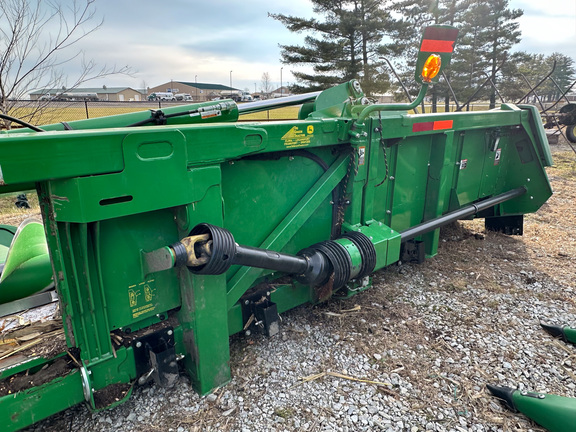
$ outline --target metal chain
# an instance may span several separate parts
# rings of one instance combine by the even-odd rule
[[[389,175],[389,170],[386,151],[385,144],[385,142],[383,138],[383,129],[381,116],[381,112],[379,110],[378,112],[379,121],[379,125],[376,129],[375,127],[375,132],[379,132],[380,134],[380,144],[382,148],[384,156],[385,170],[385,175],[382,181],[374,187],[378,187],[382,185],[387,179]]]
[[[342,193],[341,197],[338,203],[334,203],[334,205],[338,205],[337,220],[337,227],[341,227],[344,221],[344,215],[345,209],[351,202],[346,198],[348,183],[353,165],[354,167],[355,176],[358,172],[358,165],[356,159],[356,152],[354,148],[352,148],[350,154],[350,160],[348,165],[346,174],[342,180],[343,184]]]

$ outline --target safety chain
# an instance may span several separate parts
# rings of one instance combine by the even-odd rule
[[[342,180],[343,184],[341,199],[333,205],[338,205],[337,216],[337,220],[336,224],[337,226],[338,236],[340,233],[340,228],[344,222],[344,218],[345,208],[350,204],[350,200],[346,198],[348,184],[352,168],[354,167],[354,172],[356,176],[358,172],[358,163],[355,148],[352,148],[350,154],[350,160],[348,165],[346,174]]]
[[[387,179],[389,175],[389,170],[386,151],[385,144],[385,142],[383,138],[383,129],[381,116],[381,112],[379,110],[378,112],[379,122],[379,126],[373,130],[378,133],[380,133],[380,144],[382,148],[384,154],[385,172],[385,176],[383,180],[378,184],[374,187],[378,187],[382,185]]]

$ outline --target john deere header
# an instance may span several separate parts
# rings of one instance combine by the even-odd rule
[[[536,211],[552,194],[544,168],[552,162],[538,113],[531,107],[506,104],[493,111],[462,113],[410,114],[449,62],[458,31],[451,27],[435,26],[425,30],[415,79],[423,85],[418,98],[409,104],[371,104],[355,80],[322,92],[240,105],[226,100],[75,122],[22,129],[0,134],[0,192],[37,190],[51,265],[43,270],[54,281],[68,346],[56,355],[17,362],[0,361],[0,378],[7,381],[20,374],[31,374],[66,363],[66,371],[56,378],[0,397],[0,422],[6,430],[17,430],[80,402],[97,411],[129,398],[133,386],[153,379],[159,385],[172,386],[182,365],[201,395],[229,381],[229,336],[234,333],[261,331],[271,336],[279,331],[279,314],[300,304],[350,296],[370,288],[372,273],[398,261],[421,261],[436,254],[440,227],[460,218],[485,217],[487,228],[521,235],[524,214]],[[298,121],[237,123],[238,115],[289,104],[301,104]],[[26,294],[45,288],[45,280],[29,287],[37,279],[22,277],[21,288]]]

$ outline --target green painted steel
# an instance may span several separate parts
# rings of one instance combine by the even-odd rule
[[[33,387],[29,390],[21,391],[16,394],[7,396],[0,398],[0,409],[3,421],[2,426],[3,430],[7,432],[16,431],[63,410],[78,404],[85,400],[84,399],[80,373],[77,369],[66,376],[61,378],[57,378],[49,383],[41,386]]]
[[[9,247],[0,244],[0,263],[4,263],[0,277],[0,304],[2,304],[23,298],[45,289],[52,284],[52,270],[43,225],[37,221],[29,219],[21,224],[15,233]]]
[[[551,432],[561,432],[576,431],[576,398],[566,397],[551,394],[514,390],[507,388],[503,388],[511,394],[510,400],[506,400],[506,404],[515,411],[519,411],[539,425]]]
[[[64,122],[42,126],[44,131],[63,131],[126,127],[141,123],[141,126],[148,125],[163,125],[227,122],[233,122],[238,120],[238,108],[235,102],[231,100],[223,100],[216,102],[207,102],[176,106],[153,110],[136,112],[76,121]],[[2,133],[29,133],[31,129],[25,128],[9,130]]]
[[[0,225],[0,265],[5,263],[9,248],[17,229],[18,228],[10,225]]]
[[[576,431],[576,399],[549,394],[520,392],[518,391],[514,393],[513,400],[518,410],[531,419],[551,432],[561,432]]]
[[[576,329],[574,328],[569,327],[565,327],[561,330],[563,330],[563,333],[567,341],[571,343],[576,344]]]
[[[355,80],[324,91],[302,106],[298,121],[234,123],[238,110],[232,103],[216,119],[188,113],[168,118],[165,125],[150,124],[151,112],[75,122],[69,131],[62,125],[45,126],[46,132],[21,131],[0,134],[0,193],[34,187],[38,192],[47,243],[61,305],[67,344],[78,353],[81,368],[63,378],[29,390],[42,398],[0,396],[0,421],[15,430],[83,400],[97,411],[100,392],[146,379],[149,364],[165,354],[179,360],[199,394],[206,394],[230,380],[228,337],[249,328],[254,296],[264,296],[280,313],[304,303],[317,301],[320,287],[307,285],[304,276],[251,267],[232,266],[222,273],[206,274],[191,271],[180,260],[175,247],[201,223],[228,230],[238,244],[293,255],[330,239],[341,244],[351,263],[350,275],[357,274],[364,252],[349,240],[339,237],[350,230],[364,234],[376,251],[375,271],[399,261],[403,248],[400,232],[479,201],[522,187],[528,192],[501,203],[477,216],[499,217],[536,211],[552,194],[544,168],[552,162],[535,111],[506,104],[493,111],[413,115],[407,112],[409,104],[370,105]],[[151,272],[146,254],[173,246],[172,259],[176,267]],[[50,358],[11,370],[0,367],[1,379],[52,364]],[[439,229],[418,237],[430,257],[436,253]],[[369,277],[361,281],[345,281],[342,291],[346,297],[369,287]],[[46,408],[47,396],[66,390],[71,396],[55,408]],[[20,404],[36,414],[11,424],[12,410]],[[164,117],[185,110],[198,112],[199,103],[187,108],[162,109]],[[326,258],[319,272],[336,273],[335,263]],[[208,113],[215,104],[201,104]]]

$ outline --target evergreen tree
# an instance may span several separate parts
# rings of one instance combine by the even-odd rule
[[[383,37],[392,20],[385,8],[386,3],[379,0],[312,0],[314,12],[323,18],[319,20],[312,18],[302,18],[280,14],[268,14],[273,18],[283,23],[290,31],[309,33],[305,38],[304,45],[281,45],[282,63],[291,65],[310,66],[313,72],[292,71],[299,84],[293,86],[293,91],[310,91],[323,89],[353,79],[359,79],[366,94],[383,93],[388,87],[387,76],[380,73],[377,68],[380,63],[378,56]]]
[[[508,8],[508,0],[463,0],[458,6],[463,12],[457,25],[460,31],[451,68],[452,72],[451,84],[461,105],[472,98],[475,100],[487,98],[490,102],[491,109],[495,106],[497,93],[494,87],[498,88],[501,93],[507,91],[499,84],[503,79],[503,71],[506,67],[511,47],[520,41],[519,25],[517,20],[524,12],[518,9],[512,10]],[[511,82],[509,77],[506,82]],[[522,83],[520,87],[525,88]]]
[[[546,58],[546,63],[550,69],[556,61],[556,65],[552,74],[551,77],[557,85],[551,82],[547,83],[545,94],[546,94],[546,102],[555,101],[560,98],[566,89],[574,82],[576,74],[575,63],[573,59],[565,55],[558,52],[555,52]]]
[[[394,5],[394,10],[402,16],[394,28],[393,38],[394,43],[388,47],[389,51],[402,56],[404,61],[400,66],[401,78],[410,88],[410,94],[416,95],[419,89],[413,78],[416,61],[423,29],[430,25],[437,24],[458,26],[464,11],[463,0],[399,0]],[[432,111],[436,112],[437,99],[442,96],[445,101],[445,110],[449,110],[450,91],[446,84],[441,81],[430,89],[430,95],[432,102]],[[450,69],[446,73],[450,76]]]
[[[516,20],[523,15],[522,9],[508,9],[509,0],[479,0],[477,4],[487,3],[490,7],[490,12],[487,18],[488,24],[484,36],[489,48],[487,55],[487,59],[489,64],[489,75],[492,82],[496,86],[498,82],[498,69],[500,64],[505,61],[511,47],[519,42],[521,34],[519,28],[519,24]],[[492,87],[489,94],[490,108],[495,108],[496,92]]]
[[[537,102],[535,94],[531,93],[531,89],[539,83],[550,71],[543,54],[533,54],[522,51],[511,54],[506,61],[501,69],[501,75],[499,89],[503,97],[506,101],[517,102],[522,100],[522,102],[535,103]],[[541,94],[543,87],[536,90],[537,95]]]

